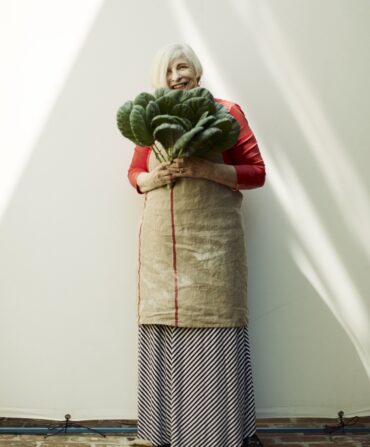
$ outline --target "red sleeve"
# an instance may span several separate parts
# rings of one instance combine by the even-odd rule
[[[250,189],[260,187],[265,183],[265,165],[259,150],[257,142],[255,137],[242,110],[238,104],[234,104],[230,110],[230,114],[234,116],[238,121],[240,125],[240,133],[236,144],[231,148],[223,152],[224,163],[234,165],[237,175],[237,184],[235,189]]]
[[[128,171],[128,178],[132,186],[136,189],[138,193],[142,194],[142,193],[137,186],[137,177],[140,173],[144,172],[148,172],[147,165],[147,160],[152,147],[149,146],[143,147],[135,146],[134,154]]]

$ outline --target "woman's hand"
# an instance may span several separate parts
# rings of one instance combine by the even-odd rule
[[[170,163],[169,161],[163,162],[156,166],[152,171],[140,173],[137,177],[137,186],[139,187],[140,191],[144,193],[157,188],[173,183],[174,179],[173,173],[169,169]]]
[[[137,186],[139,187],[140,191],[144,193],[163,186],[174,183],[177,177],[189,177],[208,178],[212,169],[211,166],[215,164],[207,160],[196,157],[190,158],[180,158],[174,159],[172,163],[168,161],[167,162],[163,162],[155,167],[152,171],[139,174],[137,178]]]
[[[177,178],[186,177],[201,178],[209,180],[235,189],[237,185],[237,176],[234,166],[221,163],[217,163],[198,157],[175,158],[172,163],[168,161],[158,165],[151,171],[147,173],[142,173],[137,176],[137,184],[141,192],[145,193],[149,191],[175,182]]]
[[[173,160],[172,164],[169,165],[168,170],[172,174],[174,178],[181,177],[189,177],[210,179],[215,163],[208,160],[197,157],[192,157],[188,158],[177,158]]]
[[[168,166],[168,170],[172,173],[173,178],[186,177],[203,178],[229,187],[235,189],[237,188],[237,177],[236,170],[234,166],[222,163],[218,163],[198,157],[191,157],[189,158],[178,158],[174,160],[172,164]]]

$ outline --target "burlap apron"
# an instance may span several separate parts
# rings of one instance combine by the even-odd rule
[[[247,325],[247,276],[246,251],[241,214],[242,194],[228,187],[208,180],[195,178],[179,178],[172,189],[161,187],[146,193],[141,221],[139,225],[137,308],[138,324],[163,324],[184,327],[231,327]],[[159,163],[152,150],[148,162],[149,172]],[[222,155],[218,154],[211,160],[223,163]]]

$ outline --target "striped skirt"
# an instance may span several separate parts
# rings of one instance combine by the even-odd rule
[[[245,438],[253,435],[256,430],[256,418],[248,331],[246,327],[194,328],[151,324],[139,325],[138,382],[138,418],[137,435],[139,439],[149,440],[155,446],[169,444],[173,447],[241,447]]]

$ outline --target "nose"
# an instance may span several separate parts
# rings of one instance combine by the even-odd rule
[[[176,68],[173,68],[171,71],[170,69],[169,78],[172,82],[178,81],[181,77],[180,73],[179,72]]]

